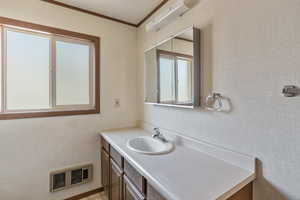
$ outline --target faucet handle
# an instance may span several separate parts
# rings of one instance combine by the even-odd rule
[[[160,131],[158,127],[155,127],[153,130],[156,132],[151,136],[154,138],[159,136],[160,135],[161,135]]]
[[[160,129],[157,127],[156,126],[153,130],[155,131],[155,135],[160,135]]]

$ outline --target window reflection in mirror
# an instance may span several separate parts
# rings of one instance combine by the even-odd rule
[[[159,65],[158,74],[159,72],[159,103],[172,104],[192,104],[192,56],[183,54],[160,50],[157,50]]]
[[[174,56],[162,55],[164,54],[159,54],[159,94],[160,94],[159,98],[159,102],[164,103],[174,103],[175,99],[175,79],[174,81],[175,73],[175,61],[173,57]]]
[[[192,104],[192,60],[190,59],[182,58],[178,58],[177,63],[177,92],[178,94],[177,103],[182,104]]]
[[[146,63],[145,72],[146,77],[145,80],[145,85],[146,95],[145,101],[151,103],[166,104],[188,106],[193,107],[199,105],[199,100],[194,98],[199,98],[200,74],[200,30],[191,28],[176,36],[145,52],[145,65]],[[194,56],[196,51],[196,56]]]

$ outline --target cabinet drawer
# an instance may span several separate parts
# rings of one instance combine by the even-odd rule
[[[109,153],[110,147],[109,143],[101,136],[101,145],[104,150],[108,153]]]
[[[146,188],[146,181],[142,175],[133,167],[125,160],[124,161],[124,171],[126,175],[128,178],[132,183],[141,193],[145,194]]]
[[[111,157],[120,168],[123,169],[124,164],[123,163],[123,157],[119,154],[120,153],[111,146],[110,147],[110,155]]]
[[[163,196],[158,193],[150,184],[147,184],[147,200],[166,200]]]
[[[123,188],[124,188],[123,200],[145,200],[145,198],[143,194],[141,193],[140,192],[135,186],[129,179],[125,174],[124,177],[124,184]]]

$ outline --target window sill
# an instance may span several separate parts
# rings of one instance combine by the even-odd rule
[[[6,113],[0,114],[0,120],[20,119],[31,118],[51,117],[62,116],[81,115],[94,114],[98,114],[100,113],[100,109],[93,109],[91,110],[84,110],[66,111],[61,111],[43,112],[36,112],[18,113]]]

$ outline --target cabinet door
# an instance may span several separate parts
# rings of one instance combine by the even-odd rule
[[[123,187],[123,173],[122,171],[116,163],[111,159],[110,162],[110,181],[111,187],[110,192],[111,190],[110,198],[111,196],[110,200],[123,200],[123,195],[122,191]]]
[[[109,179],[110,177],[110,161],[109,156],[104,149],[101,149],[101,173],[102,185],[104,188],[104,192],[106,199],[109,199],[110,189]]]
[[[243,188],[228,199],[229,200],[252,200],[253,198],[252,194],[253,192],[252,183],[250,183]]]
[[[139,191],[130,181],[126,176],[125,174],[124,176],[124,200],[145,200],[145,198]]]

